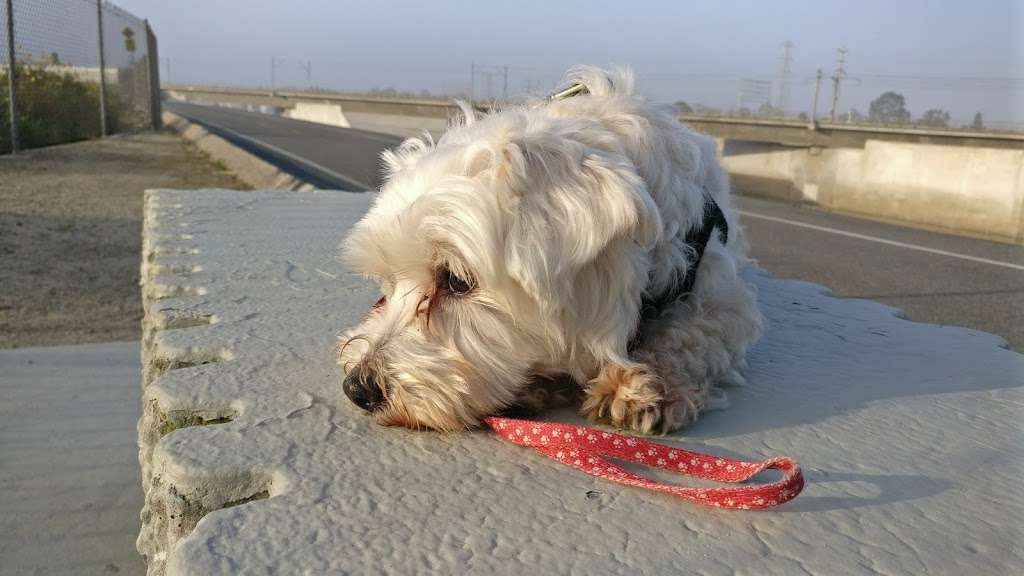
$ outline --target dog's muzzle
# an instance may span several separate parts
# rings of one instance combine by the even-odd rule
[[[343,389],[347,397],[358,407],[369,412],[373,412],[385,403],[385,398],[383,390],[376,380],[372,373],[363,374],[360,368],[356,366],[345,378],[343,382]]]

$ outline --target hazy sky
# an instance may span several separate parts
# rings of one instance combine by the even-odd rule
[[[468,92],[471,64],[510,67],[508,92],[547,91],[566,67],[579,63],[631,65],[638,74],[641,89],[657,100],[687,100],[721,108],[735,107],[741,78],[776,80],[783,41],[793,41],[790,110],[810,109],[815,69],[834,72],[838,47],[849,48],[847,69],[852,79],[843,86],[840,110],[867,110],[869,100],[889,88],[904,94],[915,117],[931,106],[951,110],[955,119],[967,120],[979,109],[988,121],[1024,122],[1024,0],[922,1],[877,0],[840,2],[776,0],[772,1],[524,2],[299,0],[272,2],[233,0],[117,0],[118,5],[150,21],[158,36],[165,81],[269,86],[272,56],[280,60],[274,68],[277,85],[306,86],[307,78],[301,62],[312,62],[312,83],[326,87],[357,90],[379,87],[451,93]],[[501,96],[504,76],[480,70],[474,90],[478,97]],[[823,87],[819,114],[827,113],[832,91],[830,84]],[[780,98],[775,84],[773,102]]]

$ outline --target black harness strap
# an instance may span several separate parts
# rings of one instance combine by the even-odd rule
[[[719,206],[709,195],[705,195],[705,200],[703,208],[704,216],[702,226],[698,229],[689,231],[685,239],[685,244],[693,250],[693,256],[684,278],[676,284],[671,290],[659,295],[648,295],[643,298],[641,305],[641,323],[656,318],[669,306],[678,301],[684,301],[692,293],[698,271],[704,252],[713,232],[717,228],[719,232],[719,239],[724,245],[728,240],[728,224]]]

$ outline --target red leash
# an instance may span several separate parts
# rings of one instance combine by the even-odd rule
[[[692,452],[632,437],[580,426],[497,417],[489,417],[484,420],[498,435],[516,444],[533,448],[539,452],[591,475],[622,484],[668,493],[699,504],[724,508],[749,510],[773,507],[795,498],[802,490],[804,481],[799,465],[792,459],[784,457],[773,458],[759,463],[747,462]],[[609,457],[709,480],[734,483],[746,481],[762,471],[769,469],[781,470],[785,474],[781,480],[767,484],[719,488],[698,488],[661,483],[632,473],[603,458]]]

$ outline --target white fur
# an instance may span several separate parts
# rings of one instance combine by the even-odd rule
[[[747,346],[758,336],[761,320],[752,291],[736,274],[744,259],[744,244],[713,141],[682,126],[669,110],[653,106],[635,94],[630,72],[581,68],[571,71],[569,80],[583,83],[590,93],[552,102],[538,102],[477,117],[471,114],[434,143],[416,138],[383,155],[388,177],[371,210],[354,228],[343,246],[349,268],[377,279],[388,301],[342,337],[340,362],[347,375],[356,365],[386,392],[387,404],[375,413],[380,423],[453,430],[477,425],[481,418],[519,403],[537,376],[567,375],[584,387],[584,414],[641,432],[666,432],[688,423],[704,408],[711,388],[721,379],[739,380]],[[627,349],[637,331],[642,296],[667,292],[689,266],[686,232],[701,225],[705,191],[719,204],[729,223],[730,239],[724,247],[715,235],[707,247],[692,297],[673,305],[658,319],[640,327],[639,347]],[[466,296],[449,295],[437,281],[443,266],[477,284]]]

